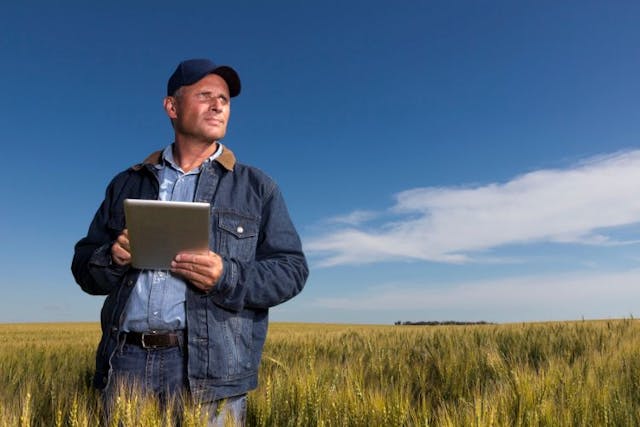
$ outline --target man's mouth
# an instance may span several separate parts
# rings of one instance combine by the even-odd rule
[[[213,117],[205,117],[205,120],[207,123],[219,125],[223,125],[223,120]]]

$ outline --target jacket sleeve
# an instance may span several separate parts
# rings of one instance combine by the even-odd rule
[[[300,239],[291,221],[282,194],[275,186],[273,191],[267,199],[263,207],[259,236],[254,260],[246,262],[231,258],[223,258],[224,266],[223,275],[210,293],[215,303],[229,310],[239,311],[244,308],[265,309],[289,300],[300,292],[304,287],[309,271],[302,249]]]
[[[104,200],[95,215],[90,225],[87,235],[78,242],[75,247],[71,268],[75,280],[85,292],[94,295],[107,295],[119,284],[128,267],[122,267],[111,263],[111,246],[123,228],[111,216],[111,204],[113,203],[115,190],[114,179],[107,189]]]

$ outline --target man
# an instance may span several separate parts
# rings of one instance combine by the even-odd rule
[[[219,425],[228,411],[238,424],[245,423],[246,393],[257,386],[257,374],[267,330],[268,309],[293,297],[302,290],[309,272],[298,235],[290,219],[282,196],[276,184],[258,169],[238,163],[231,151],[220,143],[225,134],[230,114],[230,99],[240,94],[240,79],[234,68],[216,65],[206,58],[182,61],[168,80],[164,108],[174,128],[174,142],[163,150],[151,154],[145,161],[118,174],[108,186],[104,200],[95,215],[86,236],[76,244],[71,270],[77,282],[86,293],[107,296],[101,314],[102,338],[97,351],[94,385],[104,390],[107,406],[112,405],[117,382],[136,382],[147,392],[157,395],[162,402],[169,402],[185,390],[211,414],[210,425]],[[131,255],[122,202],[127,198],[206,202],[211,204],[210,251],[198,253],[177,253],[169,270],[140,270],[131,266]]]

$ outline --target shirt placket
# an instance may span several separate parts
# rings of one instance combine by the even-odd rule
[[[166,309],[163,305],[168,286],[167,283],[169,279],[170,273],[164,270],[153,271],[149,297],[148,323],[152,330],[160,328],[164,323],[163,314]],[[170,167],[164,172],[171,175],[165,177],[163,181],[163,187],[160,196],[160,200],[175,201],[193,201],[193,191],[190,191],[190,180],[196,179],[197,171],[185,174]]]
[[[156,330],[160,329],[163,321],[162,316],[162,307],[166,282],[167,274],[166,270],[158,270],[153,272],[152,276],[149,299],[148,322],[151,330]]]

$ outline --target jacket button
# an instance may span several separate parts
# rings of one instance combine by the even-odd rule
[[[241,234],[245,231],[244,230],[242,226],[238,226],[236,230],[239,234]]]

